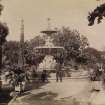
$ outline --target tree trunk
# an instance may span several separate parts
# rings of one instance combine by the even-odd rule
[[[2,45],[0,45],[0,70],[2,67]]]

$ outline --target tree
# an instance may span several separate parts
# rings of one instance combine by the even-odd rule
[[[72,59],[76,60],[81,53],[81,50],[85,49],[88,45],[89,45],[88,40],[85,36],[81,35],[77,30],[72,30],[67,27],[63,27],[62,29],[58,30],[57,34],[56,34],[51,37],[54,39],[53,41],[56,47],[57,46],[63,46],[65,49],[65,54],[66,52],[65,56],[62,56],[66,58],[64,59],[70,61]]]
[[[79,56],[77,57],[76,62],[80,64],[87,64],[88,59],[87,54],[85,51],[88,47],[89,49],[89,43],[87,37],[86,37],[83,35],[81,35],[81,43]]]
[[[37,36],[36,37],[32,39],[29,41],[25,41],[24,44],[24,53],[25,63],[28,64],[32,65],[33,64],[37,65],[38,62],[42,62],[41,61],[43,57],[44,56],[40,56],[40,57],[37,55],[35,55],[34,48],[35,46],[39,46],[44,45],[45,41],[44,41],[43,37]],[[8,63],[13,65],[14,64],[18,64],[19,54],[19,42],[17,41],[8,41],[4,44],[3,49],[3,55],[7,58],[5,59],[10,62]]]
[[[104,16],[105,18],[105,3],[103,4],[102,4],[94,9],[91,13],[90,11],[89,14],[88,18],[89,24],[88,25],[90,26],[94,25],[94,22],[97,17],[97,22],[98,24],[101,23],[101,22],[103,18]]]
[[[42,46],[46,43],[45,42],[44,36],[36,36],[35,38],[31,39],[28,43],[28,47],[30,47],[32,49],[37,46]]]
[[[81,44],[80,49],[83,50],[88,47],[89,47],[89,45],[88,38],[83,35],[81,35]]]
[[[8,60],[11,64],[15,64],[13,63],[17,64],[18,63],[19,51],[19,42],[15,41],[8,41],[4,44],[3,49],[3,56],[6,56],[6,60]]]
[[[34,48],[37,46],[42,46],[46,43],[45,42],[44,36],[36,36],[36,37],[30,40],[31,41],[26,41],[24,46],[25,48],[24,49],[24,53],[26,64],[34,65],[32,64],[37,65],[39,64],[37,63],[40,63],[44,57],[45,56],[41,55],[40,56],[35,53]]]
[[[2,47],[4,43],[5,41],[6,43],[6,35],[7,37],[9,30],[8,32],[8,28],[6,24],[1,22],[0,23],[0,70],[2,66]],[[0,3],[0,15],[1,13],[1,12],[3,8],[3,7]]]
[[[102,63],[102,56],[101,58],[102,52],[97,50],[97,49],[90,47],[89,47],[85,49],[83,53],[84,53],[86,58],[88,62],[87,63],[93,66],[93,65],[98,63]]]

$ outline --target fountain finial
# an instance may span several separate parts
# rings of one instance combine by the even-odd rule
[[[47,18],[48,25],[47,30],[41,31],[41,33],[45,34],[49,36],[50,36],[55,33],[57,33],[57,31],[56,30],[52,30],[51,27],[51,21],[50,23],[51,19],[49,18]]]
[[[51,23],[51,18],[47,18],[48,26],[48,30],[51,30],[51,24],[50,21]]]

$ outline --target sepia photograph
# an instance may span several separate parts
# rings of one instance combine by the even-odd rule
[[[105,0],[0,0],[0,105],[105,105]]]

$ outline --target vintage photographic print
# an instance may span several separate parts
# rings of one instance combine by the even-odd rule
[[[105,0],[0,0],[0,105],[105,105]]]

